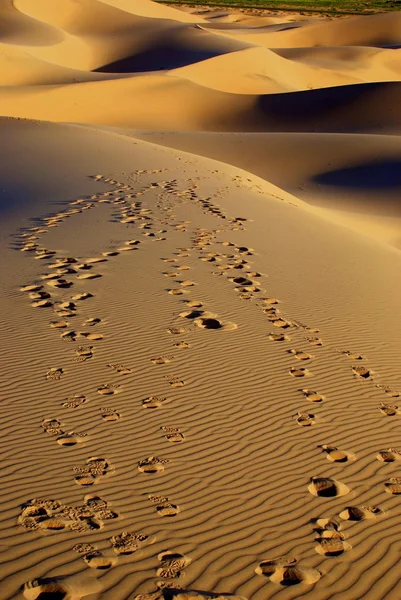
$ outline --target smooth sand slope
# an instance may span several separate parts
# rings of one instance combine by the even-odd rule
[[[399,14],[333,21],[277,14],[259,18],[214,10],[199,15],[143,0],[0,0],[0,276],[2,284],[0,311],[0,449],[2,462],[0,504],[0,600],[294,600],[400,600],[399,541],[401,534],[401,445],[400,304],[400,124]]]

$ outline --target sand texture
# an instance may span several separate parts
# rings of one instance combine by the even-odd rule
[[[0,600],[292,600],[400,600],[399,566],[401,527],[401,323],[400,128],[401,124],[400,13],[333,20],[278,13],[259,17],[231,11],[188,11],[141,0],[4,0],[0,4],[0,268],[1,290],[0,345],[0,447],[2,462],[0,504]]]

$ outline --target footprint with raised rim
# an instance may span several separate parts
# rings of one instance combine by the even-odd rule
[[[321,497],[334,497],[343,496],[349,493],[349,488],[344,484],[332,478],[326,477],[312,477],[310,485],[308,486],[308,490],[311,495]]]
[[[85,562],[90,568],[94,568],[100,570],[107,570],[115,564],[116,564],[117,558],[116,556],[110,556],[106,553],[101,552],[95,548],[92,544],[85,543],[76,544],[73,548],[73,550],[82,556]]]
[[[93,485],[98,482],[100,478],[110,474],[115,470],[107,459],[100,457],[92,457],[87,460],[87,465],[84,467],[74,467],[72,471],[76,474],[75,481],[78,485],[85,486]]]
[[[61,368],[51,368],[47,371],[45,376],[47,380],[53,380],[51,381],[60,380],[63,374],[64,374],[64,370]]]
[[[61,424],[59,420],[55,418],[51,419],[44,419],[41,425],[45,432],[50,435],[61,435],[65,432],[62,429]]]
[[[158,559],[160,563],[160,567],[156,571],[157,576],[163,579],[175,579],[180,577],[183,571],[191,562],[191,558],[176,552],[167,551],[159,554]]]
[[[180,511],[178,506],[170,502],[168,497],[153,495],[149,495],[149,499],[155,506],[156,511],[160,516],[165,517],[173,517],[177,515]]]
[[[324,444],[319,446],[325,454],[327,459],[332,462],[345,463],[355,459],[355,456],[351,453],[340,450],[337,447]]]
[[[143,473],[149,474],[153,474],[164,471],[164,465],[170,461],[167,459],[163,459],[154,456],[150,456],[138,462],[138,470]]]
[[[339,517],[343,520],[356,522],[373,519],[379,516],[383,515],[383,511],[379,507],[373,506],[363,506],[359,507],[351,506],[347,506],[343,511],[339,513]]]
[[[150,396],[142,400],[142,404],[143,408],[150,409],[156,409],[161,407],[162,405],[166,400],[166,398],[157,396]]]
[[[373,372],[367,368],[366,367],[358,366],[352,366],[351,368],[353,373],[360,378],[364,379],[368,379],[372,376]]]
[[[398,406],[396,405],[384,404],[386,403],[381,402],[378,408],[382,414],[386,415],[387,416],[395,416],[399,414],[400,410]]]
[[[281,557],[262,561],[255,570],[256,574],[266,576],[271,582],[287,587],[299,584],[304,584],[311,585],[317,582],[320,578],[321,574],[317,569],[298,566],[298,562],[295,558],[285,557]]]
[[[398,495],[401,494],[401,477],[391,477],[389,481],[384,483],[385,491],[394,495]]]
[[[313,390],[307,389],[299,389],[298,391],[302,393],[307,400],[311,402],[318,403],[322,402],[327,399],[326,398],[325,396]]]
[[[140,533],[134,533],[123,531],[122,533],[112,537],[110,540],[114,551],[118,555],[131,555],[139,549],[140,544],[144,542],[148,539],[147,535]]]
[[[380,450],[376,456],[377,460],[381,461],[382,462],[394,462],[397,460],[401,460],[401,449],[397,448],[387,448],[389,449]]]
[[[189,349],[191,346],[191,344],[187,342],[184,341],[180,341],[173,344],[174,346],[175,347],[179,349]]]
[[[315,424],[315,415],[311,413],[304,413],[298,412],[296,416],[297,418],[296,417],[297,424],[303,427],[309,427]]]
[[[131,373],[132,371],[133,370],[119,363],[110,363],[106,365],[106,366],[116,371],[118,374],[123,375],[127,375]]]
[[[161,426],[161,430],[165,432],[167,434],[164,436],[169,442],[176,443],[180,443],[184,441],[184,436],[181,432],[179,428],[172,427],[166,426]]]
[[[268,336],[271,341],[279,342],[286,341],[290,341],[290,338],[284,334],[278,333],[270,333]]]
[[[291,349],[287,350],[287,353],[294,355],[295,358],[301,361],[308,360],[314,358],[313,355],[311,355],[303,351],[294,349]]]
[[[155,357],[150,359],[151,361],[154,365],[158,365],[170,363],[173,359],[175,357],[171,356],[158,356],[160,357]]]
[[[121,384],[113,383],[106,383],[108,384],[103,384],[97,388],[97,392],[101,395],[105,395],[107,396],[116,394],[123,390]]]
[[[94,347],[92,346],[79,346],[75,352],[76,356],[75,361],[78,362],[84,362],[89,359],[93,358],[93,353]]]
[[[170,385],[170,386],[175,388],[179,387],[183,387],[185,385],[185,381],[180,379],[178,376],[172,375],[167,375],[165,377]]]
[[[73,431],[69,431],[64,433],[56,440],[59,445],[66,447],[74,446],[85,441],[87,437],[87,433],[77,433]]]
[[[296,367],[292,367],[291,369],[290,367],[289,374],[292,376],[298,378],[302,377],[309,376],[311,375],[310,371],[306,368]]]
[[[81,405],[85,403],[87,399],[85,395],[79,395],[78,394],[67,397],[62,404],[62,407],[67,408],[76,408]]]
[[[122,418],[121,417],[120,413],[114,408],[100,408],[101,418],[102,416],[103,421],[118,421]]]

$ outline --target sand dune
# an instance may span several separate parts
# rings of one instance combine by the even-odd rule
[[[398,600],[401,593],[399,573],[401,416],[400,338],[401,139],[400,13],[341,19],[275,13],[258,16],[227,10],[178,9],[142,0],[0,0],[0,275],[2,287],[0,327],[1,487],[0,600],[291,600],[302,597],[308,600]]]
[[[399,199],[401,191],[400,167],[401,163],[401,139],[397,136],[342,134],[290,133],[249,134],[217,133],[139,133],[134,131],[131,135],[170,147],[212,158],[238,167],[253,173],[295,196],[328,218],[384,243],[401,248],[401,215]]]

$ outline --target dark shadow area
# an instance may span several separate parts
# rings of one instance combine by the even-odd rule
[[[313,179],[314,182],[319,184],[338,187],[353,188],[363,190],[373,190],[401,188],[401,158],[398,160],[394,159],[375,161],[363,164],[318,174]]]
[[[266,131],[295,132],[381,132],[388,128],[401,128],[401,84],[397,82],[381,82],[377,83],[357,84],[278,94],[264,95],[257,98],[257,106],[265,121],[260,129]]]
[[[97,68],[94,72],[105,73],[136,73],[167,70],[182,67],[211,58],[221,54],[221,51],[192,50],[188,51],[184,49],[170,46],[166,43],[155,48],[152,48],[141,53],[121,59],[109,64]]]

